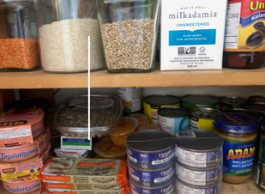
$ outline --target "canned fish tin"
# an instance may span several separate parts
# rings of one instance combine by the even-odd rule
[[[157,124],[157,119],[158,121],[157,114],[158,109],[168,107],[179,107],[180,105],[180,98],[177,97],[172,95],[152,95],[144,98],[143,108],[144,110],[144,114],[146,114],[149,118],[151,120],[152,124]]]
[[[224,111],[228,109],[237,108],[241,108],[246,104],[248,100],[246,98],[234,96],[224,96],[226,97],[221,97],[219,98],[220,102],[220,107],[218,108],[222,111]]]
[[[254,102],[265,103],[265,96],[250,96],[248,100],[250,101],[248,102]]]
[[[181,107],[188,109],[192,109],[203,108],[211,108],[216,109],[219,104],[219,102],[218,98],[208,95],[186,95],[188,96],[184,96],[181,101]]]
[[[174,176],[175,168],[173,160],[172,162],[165,166],[165,167],[158,169],[141,169],[128,164],[128,169],[130,180],[137,183],[142,186],[149,186],[147,187],[158,185],[165,184],[163,183],[167,182],[173,178]]]
[[[214,116],[219,113],[221,113],[221,111],[215,109],[207,108],[199,108],[201,109],[196,109],[191,112],[190,119],[190,128],[193,129],[200,129],[208,131],[212,131],[213,127]]]
[[[263,118],[265,115],[265,103],[251,102],[252,103],[248,103],[242,108],[247,109],[253,111],[255,111],[259,113]]]
[[[172,161],[173,161],[174,157],[174,137],[169,134],[163,131],[153,130],[145,130],[143,131],[139,131],[130,135],[127,139],[127,154],[129,163],[136,167],[145,169],[150,168],[161,168]]]
[[[158,110],[158,125],[160,128],[160,129],[169,133],[172,135],[176,134],[177,132],[189,129],[189,111],[183,108],[167,107],[169,108],[162,108]]]
[[[223,171],[222,166],[222,162],[220,162],[217,166],[208,168],[200,168],[188,167],[183,164],[176,162],[176,166],[175,167],[176,171],[176,175],[178,179],[185,183],[197,186],[210,186],[219,182],[222,180],[222,175]]]
[[[175,154],[177,161],[190,167],[199,167],[197,168],[216,166],[216,162],[222,161],[223,157],[222,144],[223,146],[223,140],[220,136],[213,132],[203,131],[189,130],[187,131],[183,131],[176,134],[176,139]]]
[[[171,181],[164,183],[166,184],[159,185],[152,187],[145,187],[133,182],[130,182],[130,186],[131,192],[133,194],[173,194],[175,189],[174,180],[175,179],[169,180]]]
[[[217,184],[210,187],[205,187],[193,186],[180,181],[181,180],[176,179],[176,189],[178,194],[220,194],[221,190],[221,181]]]

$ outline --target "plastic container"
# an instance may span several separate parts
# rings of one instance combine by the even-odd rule
[[[113,143],[117,146],[121,146],[126,147],[126,141],[129,135],[135,132],[136,132],[137,128],[139,123],[138,120],[132,117],[123,117],[120,123],[116,128],[110,135],[110,137]]]
[[[89,41],[87,37],[90,37],[90,70],[97,70],[104,69],[105,65],[102,44],[98,22],[96,18],[96,0],[74,0],[76,1],[68,0],[60,1],[62,0],[36,0],[39,30],[40,37],[39,38],[41,54],[41,60],[43,69],[48,72],[66,73],[79,72],[87,72],[89,63],[88,56]]]
[[[102,0],[97,0],[98,18],[100,26],[103,43],[106,62],[108,71],[112,73],[137,72],[149,72],[155,68],[155,60],[157,41],[158,25],[158,21],[160,5],[160,0],[118,0],[114,1]]]
[[[38,34],[36,24],[36,12],[34,8],[34,0],[0,0],[0,65],[0,71],[24,71],[35,70],[40,68],[40,62],[38,38]]]
[[[242,183],[248,180],[251,176],[254,161],[254,157],[256,148],[257,128],[257,122],[255,118],[251,117],[246,114],[242,113],[221,113],[216,115],[214,121],[214,131],[218,134],[224,139],[223,150],[223,181],[234,184]]]
[[[139,123],[137,128],[137,132],[142,126],[150,124],[150,120],[148,118],[145,114],[142,114],[138,113],[140,114],[135,114],[129,115],[132,117],[137,119]]]
[[[87,96],[71,97],[60,103],[55,109],[50,118],[49,123],[51,127],[59,132],[64,136],[77,137],[87,137],[88,135],[88,98]],[[90,136],[93,137],[97,136],[100,137],[106,134],[111,132],[119,122],[121,118],[123,111],[123,106],[121,101],[118,97],[110,95],[90,95]]]
[[[119,147],[114,144],[111,140],[107,139],[108,140],[102,140],[101,142],[97,143],[94,149],[95,154],[96,153],[98,158],[109,159],[118,159],[125,160],[127,151],[125,147]]]

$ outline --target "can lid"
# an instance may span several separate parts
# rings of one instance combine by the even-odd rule
[[[189,104],[202,105],[211,105],[219,103],[219,100],[215,97],[208,95],[187,95],[182,98],[182,101]]]
[[[130,135],[127,139],[127,146],[131,147],[130,148],[142,151],[157,151],[165,149],[173,145],[174,144],[174,140],[173,136],[166,132],[157,130],[142,130],[144,131],[139,131]]]
[[[219,113],[221,113],[221,111],[215,109],[209,108],[199,108],[197,109],[196,109],[191,112],[191,116],[195,118],[208,119],[214,119],[215,115]]]
[[[184,149],[186,149],[192,151],[199,151],[197,152],[204,151],[208,151],[215,150],[221,147],[223,143],[223,139],[217,134],[213,132],[208,131],[188,130],[184,130],[186,131],[182,131],[176,134],[176,142],[175,140],[176,145]]]
[[[242,108],[235,108],[231,109],[225,110],[225,112],[231,112],[240,113],[244,113],[255,118],[258,122],[259,121],[261,116],[260,115],[258,112],[249,110]]]
[[[225,103],[223,104],[236,105],[241,105],[247,103],[248,100],[246,98],[234,96],[223,96],[225,97],[221,97],[219,98],[220,102]]]
[[[249,99],[250,102],[260,102],[265,103],[265,96],[250,96]]]
[[[153,95],[145,97],[144,102],[151,105],[155,106],[172,105],[180,103],[180,98],[172,95]]]
[[[249,103],[248,103],[243,107],[246,109],[258,112],[262,114],[265,114],[265,103],[253,102]]]
[[[234,133],[249,133],[253,132],[257,130],[257,121],[252,117],[246,114],[242,113],[236,113],[230,112],[232,113],[221,113],[216,115],[214,119],[214,126],[218,128],[223,131]]]
[[[189,111],[183,108],[175,107],[168,107],[166,108],[160,108],[158,111],[158,115],[166,117],[170,117],[174,118],[179,117],[185,117],[189,115]]]

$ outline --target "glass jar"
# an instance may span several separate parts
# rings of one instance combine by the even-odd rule
[[[105,65],[104,56],[98,22],[96,18],[96,0],[36,0],[36,4],[38,20],[40,48],[41,52],[41,60],[44,71],[61,73],[82,72],[87,72],[89,62],[88,57],[88,37],[90,37],[90,71],[105,69]]]
[[[38,40],[38,35],[36,25],[36,12],[34,8],[34,0],[0,0],[0,71],[26,71],[39,69],[40,65],[39,49]]]
[[[113,1],[105,0],[97,0],[98,18],[100,26],[104,49],[105,58],[108,71],[111,73],[138,72],[149,72],[155,68],[155,59],[157,44],[158,20],[160,5],[160,0],[117,0]]]
[[[242,183],[248,180],[251,176],[252,171],[253,167],[255,153],[257,133],[257,123],[255,118],[243,113],[236,113],[232,112],[230,113],[221,113],[215,116],[214,123],[214,131],[222,137],[224,141],[223,146],[223,181],[234,184]]]

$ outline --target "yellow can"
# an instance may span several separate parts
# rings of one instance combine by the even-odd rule
[[[213,126],[214,118],[216,114],[221,113],[221,111],[215,109],[207,108],[198,108],[200,109],[195,109],[195,110],[191,112],[190,119],[190,128],[193,129],[200,129],[208,131],[212,131],[213,130]]]
[[[143,108],[144,110],[144,114],[147,115],[151,122],[153,124],[157,125],[158,118],[157,113],[158,109],[168,107],[180,107],[180,98],[172,95],[152,95],[144,98]]]

